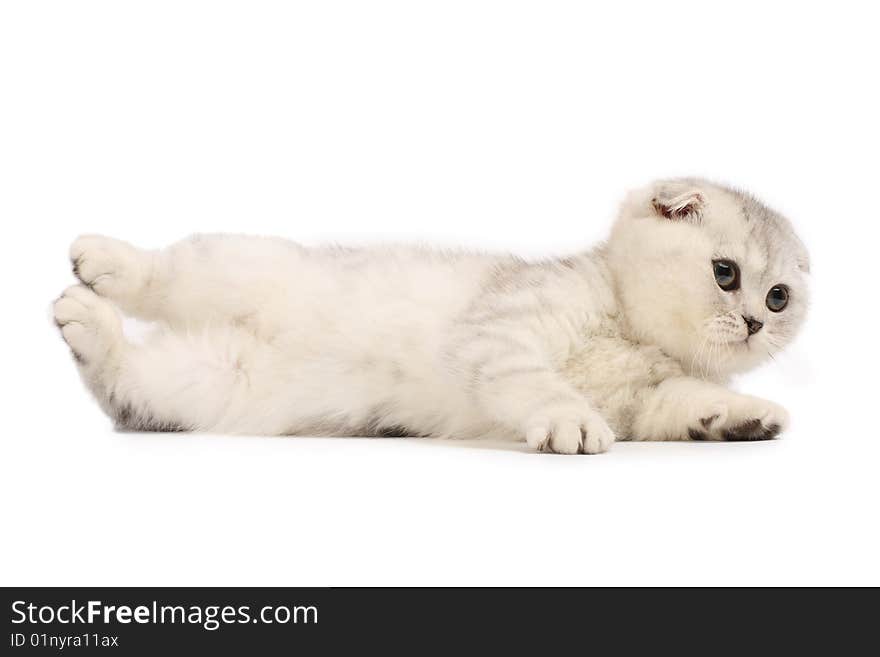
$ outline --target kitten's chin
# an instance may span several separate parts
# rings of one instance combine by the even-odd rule
[[[731,353],[726,366],[728,375],[740,374],[751,370],[770,360],[770,353],[765,349],[757,344],[755,340],[748,338],[737,342],[731,346]]]
[[[748,337],[725,340],[708,340],[704,343],[702,348],[691,354],[690,358],[685,364],[689,365],[690,374],[702,378],[716,380],[723,380],[733,375],[743,373],[756,367],[769,359],[769,353]]]

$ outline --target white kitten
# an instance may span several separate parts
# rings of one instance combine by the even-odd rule
[[[530,264],[513,256],[439,252],[403,247],[355,249],[307,248],[279,239],[237,236],[196,236],[162,251],[145,251],[113,239],[89,235],[75,240],[71,250],[75,273],[84,285],[71,286],[54,305],[55,317],[89,387],[119,427],[137,430],[189,430],[256,434],[397,435],[525,439],[534,449],[566,453],[602,453],[616,440],[771,439],[787,424],[787,413],[776,404],[729,391],[721,385],[729,374],[750,368],[789,342],[802,322],[807,307],[807,253],[786,220],[744,193],[696,179],[658,182],[627,197],[607,244],[573,257]],[[142,345],[127,342],[112,302],[128,315],[161,322],[164,327]]]

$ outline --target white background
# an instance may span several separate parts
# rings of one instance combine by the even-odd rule
[[[2,224],[2,414],[0,583],[8,585],[720,584],[879,584],[877,511],[880,444],[877,427],[878,177],[878,15],[871,3],[656,3],[462,2],[29,2],[4,2],[0,11],[0,220]],[[66,246],[80,232],[101,232],[155,248],[199,230],[279,234],[302,242],[404,240],[511,250],[527,255],[570,252],[603,238],[623,192],[658,176],[699,174],[747,187],[792,218],[813,254],[814,303],[806,331],[790,351],[737,386],[787,404],[795,423],[783,440],[760,444],[619,444],[599,458],[532,455],[518,449],[413,441],[117,434],[86,393],[48,315],[49,303],[72,281]]]

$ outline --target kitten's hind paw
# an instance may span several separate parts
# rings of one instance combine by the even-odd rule
[[[109,362],[117,359],[123,344],[123,337],[120,319],[110,304],[82,285],[76,285],[67,289],[53,305],[54,320],[61,331],[62,335],[80,366],[87,369],[101,369]]]
[[[532,418],[526,431],[526,443],[536,451],[569,454],[597,454],[607,451],[615,440],[614,433],[602,417],[594,411],[580,411],[576,414],[541,415]]]
[[[139,294],[149,274],[150,260],[144,252],[125,242],[111,238],[95,235],[86,235],[76,239],[70,247],[70,257],[74,274],[88,287],[100,295],[122,302],[130,301]]]

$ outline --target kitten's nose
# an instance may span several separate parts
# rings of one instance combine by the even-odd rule
[[[763,326],[763,322],[751,317],[742,316],[747,326],[748,334],[752,335],[758,332]]]

